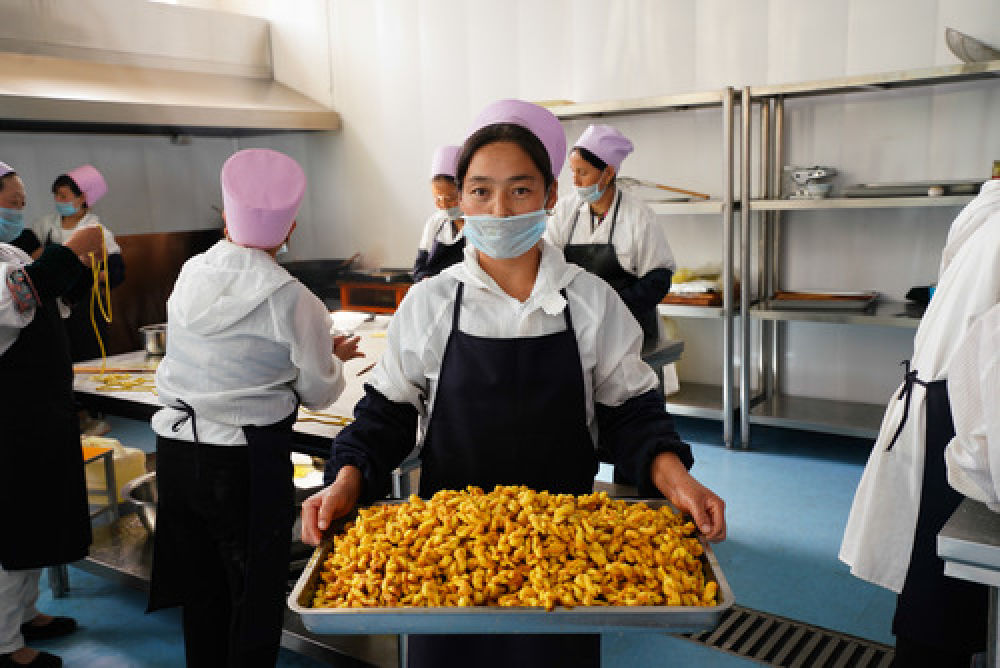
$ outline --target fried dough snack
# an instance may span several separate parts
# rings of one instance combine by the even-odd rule
[[[706,580],[699,557],[703,551],[692,522],[685,522],[666,505],[656,510],[644,504],[610,499],[604,492],[579,496],[534,491],[526,487],[498,486],[490,494],[470,485],[465,492],[442,490],[426,502],[413,495],[406,503],[368,507],[338,535],[323,565],[313,607],[347,607],[524,606],[541,607],[674,605],[715,606],[718,584]]]

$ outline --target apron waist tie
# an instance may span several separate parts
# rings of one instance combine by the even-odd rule
[[[191,427],[195,445],[195,476],[200,478],[200,454],[198,446],[200,443],[197,432],[196,414],[192,406],[183,400],[178,398],[176,400],[178,405],[170,406],[176,410],[182,411],[184,414],[175,421],[171,426],[172,431],[176,433],[189,419],[191,422]]]
[[[910,370],[910,360],[904,360],[901,364],[905,368],[903,385],[897,397],[897,400],[904,400],[904,411],[899,424],[893,436],[886,449],[887,452],[892,449],[901,433],[908,419],[909,415],[910,401],[912,394],[914,384],[918,384],[927,389],[930,383],[920,380],[917,376],[917,370]]]

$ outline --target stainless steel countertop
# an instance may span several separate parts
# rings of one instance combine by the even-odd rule
[[[938,534],[937,553],[946,563],[946,574],[986,584],[990,586],[1000,587],[1000,513],[991,512],[985,504],[966,498],[959,506]]]

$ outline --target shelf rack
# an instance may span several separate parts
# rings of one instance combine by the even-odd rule
[[[722,256],[723,305],[719,307],[697,307],[658,305],[658,313],[662,316],[714,319],[723,321],[722,379],[719,385],[684,382],[680,391],[667,397],[667,407],[673,414],[719,419],[723,427],[723,440],[728,448],[738,444],[734,437],[735,400],[734,355],[734,297],[732,289],[734,272],[733,223],[735,204],[733,191],[734,157],[734,88],[727,87],[720,90],[588,103],[553,105],[547,107],[559,118],[565,120],[609,117],[650,113],[681,112],[693,109],[722,108],[723,193],[721,198],[698,201],[663,201],[649,203],[654,212],[663,215],[696,215],[717,216],[721,221],[723,242]]]
[[[750,424],[777,426],[872,438],[877,435],[884,409],[883,405],[784,395],[777,391],[778,363],[781,341],[778,323],[794,321],[842,325],[917,328],[920,314],[909,312],[901,302],[885,302],[866,312],[799,311],[779,310],[765,300],[750,307],[752,218],[758,221],[758,295],[770,295],[781,286],[777,260],[783,212],[818,210],[932,207],[957,209],[973,199],[969,196],[861,198],[835,198],[815,200],[783,200],[781,190],[785,128],[784,105],[785,99],[873,92],[976,81],[992,84],[1000,82],[1000,60],[983,63],[954,65],[777,85],[744,87],[741,93],[742,127],[740,221],[740,273],[742,286],[740,310],[751,317],[740,319],[739,337],[745,360],[740,366],[739,434],[743,447],[750,447]],[[759,106],[760,148],[757,165],[760,170],[760,197],[753,199],[751,189],[752,106]],[[757,359],[761,380],[759,393],[754,394],[750,375],[753,364],[751,342],[752,321],[762,324]]]

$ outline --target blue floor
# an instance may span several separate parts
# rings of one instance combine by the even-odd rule
[[[719,423],[678,418],[679,432],[693,445],[696,463],[692,473],[726,500],[729,538],[714,548],[739,604],[892,645],[889,630],[895,595],[854,578],[836,556],[852,498],[870,447],[868,442],[787,430],[755,429],[753,451],[730,451],[721,446]],[[38,607],[47,613],[73,615],[84,628],[71,637],[37,646],[61,655],[68,666],[183,666],[183,651],[178,614],[172,612],[144,615],[145,595],[71,568],[72,593],[68,598],[54,600],[45,588]],[[608,668],[639,668],[647,666],[736,666],[757,664],[685,640],[659,634],[607,634],[602,641],[602,665]],[[112,418],[112,434],[125,444],[151,451],[155,445],[147,424]],[[314,661],[283,649],[278,666],[319,666]]]

